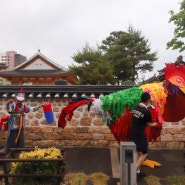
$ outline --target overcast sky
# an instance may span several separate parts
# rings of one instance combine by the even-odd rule
[[[185,58],[185,53],[179,53],[178,51],[166,50],[166,44],[173,36],[174,27],[173,23],[168,23],[170,17],[169,10],[179,11],[180,4],[181,0],[0,0],[0,52],[4,52],[9,50],[13,50],[20,54],[27,56],[29,58],[36,53],[39,48],[43,54],[53,61],[65,67],[67,67],[73,63],[73,61],[71,57],[84,47],[87,42],[92,47],[96,48],[97,44],[100,45],[102,41],[108,37],[112,31],[127,31],[129,25],[132,25],[136,30],[140,30],[147,40],[148,39],[151,45],[152,52],[156,51],[158,59],[154,64],[154,69],[153,73],[147,73],[146,76],[151,76],[166,65],[164,63],[174,62],[179,55],[183,55]]]

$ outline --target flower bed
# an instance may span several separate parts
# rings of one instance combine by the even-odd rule
[[[63,161],[63,155],[60,149],[54,148],[55,147],[45,148],[40,148],[36,147],[33,151],[25,152],[25,151],[20,153],[18,159],[4,159],[4,162],[12,162],[11,165],[11,170],[9,173],[5,173],[4,176],[6,182],[6,177],[11,177],[11,183],[9,184],[20,185],[27,185],[44,184],[48,184],[52,185],[56,184],[60,184],[61,181],[63,181],[65,170],[65,165]]]

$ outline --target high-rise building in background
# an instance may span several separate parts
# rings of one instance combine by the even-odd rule
[[[15,68],[17,66],[21,64],[27,60],[27,57],[24,56],[20,54],[16,54],[18,53],[14,51],[8,51],[4,52],[0,52],[0,63],[2,63],[6,65],[7,66],[7,70],[11,70]]]
[[[15,67],[25,62],[26,60],[27,62],[27,57],[24,56],[20,54],[15,54],[15,61],[14,66],[15,64],[14,68]]]

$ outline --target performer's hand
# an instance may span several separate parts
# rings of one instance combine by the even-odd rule
[[[158,126],[158,123],[154,122],[150,124],[153,126],[151,127],[155,127]]]
[[[40,110],[38,109],[42,106],[38,106],[31,108],[31,111],[34,112],[38,110]]]

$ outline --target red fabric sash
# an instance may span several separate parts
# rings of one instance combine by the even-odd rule
[[[23,124],[23,115],[20,115],[18,129],[18,133],[16,138],[15,141],[16,143],[18,141],[20,134]]]
[[[69,105],[63,108],[60,114],[58,121],[58,127],[64,128],[66,125],[66,119],[65,119],[67,115],[69,115],[68,117],[68,121],[70,121],[71,120],[73,115],[73,111],[81,105],[84,104],[95,101],[92,99],[84,99],[82,100],[78,100],[80,101],[70,103]]]

